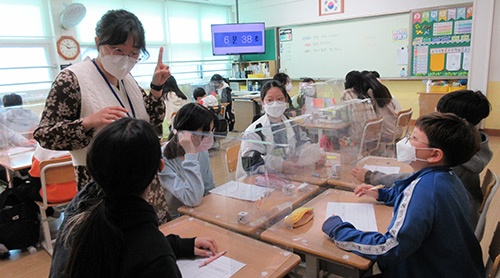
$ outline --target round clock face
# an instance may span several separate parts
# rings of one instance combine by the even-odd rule
[[[77,41],[72,37],[65,36],[61,37],[57,43],[58,52],[63,58],[67,60],[71,60],[76,58],[80,52],[80,47]]]

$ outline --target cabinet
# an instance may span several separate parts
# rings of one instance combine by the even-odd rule
[[[419,116],[425,115],[434,112],[438,102],[441,97],[447,93],[448,92],[435,92],[425,93],[418,92],[419,98]]]
[[[276,73],[276,61],[272,60],[266,61],[248,61],[232,62],[232,78],[256,78],[273,77]]]

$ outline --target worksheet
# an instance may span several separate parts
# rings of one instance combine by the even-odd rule
[[[352,203],[334,202],[328,202],[326,212],[326,219],[332,215],[337,215],[341,217],[343,221],[353,224],[356,229],[364,231],[378,231],[377,226],[375,214],[373,204]]]
[[[186,259],[177,260],[177,264],[180,270],[183,277],[196,278],[229,278],[237,272],[247,264],[243,263],[230,258],[225,256],[223,256],[204,266],[200,267],[200,264],[208,258],[200,258],[192,260]]]
[[[367,164],[362,167],[371,171],[378,171],[387,174],[396,174],[400,172],[400,167],[396,166],[385,166],[369,165]]]
[[[272,192],[275,189],[267,188],[250,184],[234,181],[230,181],[211,190],[210,193],[229,197],[249,201],[256,201],[263,197],[268,193]]]

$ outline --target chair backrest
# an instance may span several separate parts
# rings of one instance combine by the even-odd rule
[[[480,208],[480,214],[478,222],[475,229],[475,234],[478,240],[481,241],[484,233],[484,229],[486,224],[486,214],[487,216],[489,206],[498,188],[499,184],[497,176],[494,172],[487,168],[485,176],[482,183],[482,187],[484,187],[483,201]]]
[[[413,111],[412,107],[408,109],[399,111],[397,114],[395,124],[395,131],[393,136],[392,143],[396,144],[395,143],[403,138],[408,134]]]
[[[239,151],[240,149],[240,144],[239,144],[228,147],[226,150],[226,158],[228,170],[231,173],[235,172],[237,167]]]
[[[47,184],[61,184],[76,181],[74,167],[72,163],[71,157],[67,156],[65,157],[57,158],[46,160],[40,162],[40,176],[42,187],[42,196],[44,207],[47,207],[47,193],[46,188]],[[75,186],[76,189],[76,183]]]
[[[360,147],[358,157],[361,157],[366,154],[369,155],[373,151],[379,148],[381,138],[383,122],[383,118],[382,116],[375,118],[366,121],[363,128],[363,131],[359,147]]]
[[[499,273],[500,267],[499,268],[500,262],[500,222],[497,222],[496,228],[493,235],[491,242],[489,246],[489,258],[487,264],[486,262],[487,277],[491,277],[492,278],[498,276],[500,272]]]

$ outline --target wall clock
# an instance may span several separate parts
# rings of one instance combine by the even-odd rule
[[[57,48],[58,54],[66,60],[74,60],[80,53],[80,46],[78,42],[74,37],[68,36],[61,36],[61,37],[57,42]]]

